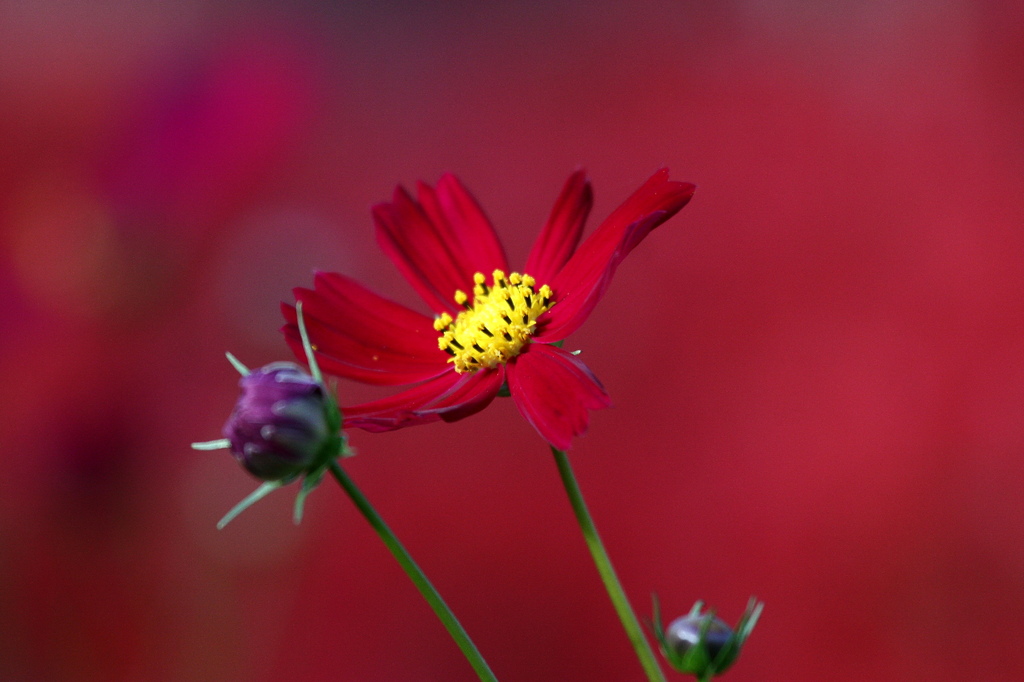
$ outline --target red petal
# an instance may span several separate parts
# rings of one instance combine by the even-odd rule
[[[297,299],[303,303],[304,320],[320,366],[325,373],[374,384],[389,385],[413,383],[434,377],[448,369],[447,355],[436,346],[438,336],[432,325],[432,319],[373,293],[352,279],[336,273],[317,273],[315,277],[315,291],[299,288],[293,290]],[[290,345],[298,358],[305,358],[298,330],[295,309],[283,303],[282,310],[287,324],[282,328]]]
[[[450,393],[441,400],[422,406],[416,410],[417,417],[426,417],[436,415],[446,422],[457,421],[483,410],[496,397],[506,379],[506,370],[503,364],[493,370],[482,370],[468,375],[461,375],[461,385],[456,385]]]
[[[477,202],[468,191],[454,175],[446,174],[439,179],[435,196],[440,200],[437,206],[443,216],[451,227],[456,243],[461,245],[465,251],[467,264],[470,270],[470,279],[475,272],[481,272],[489,277],[493,270],[500,269],[508,273],[507,259],[502,245],[490,222]]]
[[[696,186],[689,183],[668,181],[668,169],[661,169],[609,216],[593,234],[585,241],[550,284],[555,293],[556,305],[540,320],[541,328],[534,340],[548,342],[563,339],[580,326],[604,294],[619,263],[654,229],[677,213],[692,197]]]
[[[476,202],[453,176],[444,175],[436,191],[421,183],[418,190],[419,204],[402,187],[396,188],[392,203],[378,204],[373,210],[377,231],[378,243],[420,295],[437,312],[446,310],[456,315],[460,310],[452,298],[458,288],[470,294],[473,287],[473,275],[477,272],[488,274],[496,268],[507,269],[504,252],[491,225]]]
[[[516,357],[508,366],[508,381],[511,394],[521,413],[543,438],[556,448],[564,451],[570,448],[572,437],[584,435],[589,424],[589,410],[605,408],[611,404],[607,393],[592,372],[575,356],[557,347],[545,344],[531,343],[525,352]]]
[[[360,405],[343,408],[344,425],[374,432],[383,432],[441,420],[455,421],[469,416],[485,408],[497,394],[505,378],[504,366],[496,370],[459,374],[452,369],[444,374],[408,390],[383,399]]]
[[[583,170],[578,170],[570,176],[556,201],[552,212],[533,247],[527,261],[524,271],[534,277],[539,284],[550,283],[572,255],[579,242],[586,219],[592,207],[593,197],[592,188]]]
[[[447,235],[426,216],[422,209],[403,188],[397,187],[394,193],[393,202],[378,204],[372,210],[376,226],[376,233],[378,244],[407,280],[435,312],[447,311],[455,313],[455,304],[452,297],[456,289],[465,289],[463,268],[453,251]]]

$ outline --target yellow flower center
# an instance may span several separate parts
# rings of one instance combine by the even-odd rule
[[[529,275],[512,272],[507,278],[502,270],[494,270],[492,287],[485,284],[485,276],[478,272],[474,276],[473,302],[469,305],[469,296],[459,289],[455,292],[454,301],[466,309],[453,319],[449,313],[443,313],[434,321],[434,328],[440,333],[439,347],[449,354],[457,372],[472,372],[482,368],[492,369],[518,355],[535,331],[537,318],[552,307],[552,291],[546,284],[537,289],[535,279]]]

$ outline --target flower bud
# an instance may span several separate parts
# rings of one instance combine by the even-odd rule
[[[676,619],[669,624],[665,633],[666,648],[671,654],[668,658],[686,662],[684,672],[700,675],[712,665],[723,668],[731,664],[731,660],[718,661],[720,653],[731,643],[733,636],[732,629],[718,617],[710,613],[699,615],[687,615]]]
[[[711,612],[703,612],[703,602],[697,601],[690,613],[671,622],[665,630],[661,630],[659,610],[655,601],[655,634],[668,661],[677,671],[694,675],[701,680],[706,680],[725,671],[735,662],[745,641],[749,636],[760,615],[763,605],[752,598],[735,631]]]
[[[289,479],[308,470],[321,462],[327,448],[337,444],[329,426],[324,390],[321,384],[295,364],[288,362],[275,362],[245,374],[239,382],[242,392],[230,418],[224,426],[223,435],[229,440],[232,453],[246,469],[256,477],[268,481]]]

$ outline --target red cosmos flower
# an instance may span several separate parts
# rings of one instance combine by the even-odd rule
[[[611,214],[577,250],[583,227],[593,202],[591,186],[582,170],[570,175],[521,273],[509,271],[502,245],[478,204],[454,175],[443,175],[435,189],[419,183],[416,199],[399,186],[390,202],[373,207],[378,243],[436,315],[432,318],[380,296],[338,273],[316,273],[314,289],[296,288],[293,295],[303,304],[304,320],[322,372],[376,385],[416,385],[393,396],[343,409],[345,426],[380,432],[436,421],[460,420],[485,408],[505,384],[520,412],[551,445],[563,451],[588,428],[589,411],[610,406],[609,396],[591,371],[574,355],[556,346],[583,323],[605,292],[618,265],[652,230],[678,212],[690,199],[696,186],[668,180],[668,169],[661,169]],[[298,357],[304,357],[294,307],[283,303],[286,337]]]

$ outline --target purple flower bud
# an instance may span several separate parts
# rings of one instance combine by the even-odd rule
[[[254,370],[242,377],[239,383],[242,393],[222,433],[229,440],[232,453],[247,470],[258,478],[269,481],[288,479],[309,469],[320,461],[324,450],[334,441],[328,423],[324,390],[319,383],[294,363],[276,362]]]
[[[699,615],[689,615],[681,617],[671,622],[665,632],[665,639],[667,647],[675,656],[677,660],[687,659],[687,664],[682,666],[681,671],[693,674],[702,674],[705,668],[716,663],[723,649],[731,645],[733,638],[733,630],[724,622],[709,612]],[[727,667],[733,660],[721,661],[721,669]]]
[[[704,604],[701,600],[695,603],[690,613],[671,622],[667,629],[662,630],[659,605],[655,596],[654,605],[654,632],[669,663],[677,671],[694,675],[701,680],[707,680],[726,671],[736,661],[741,649],[757,622],[763,609],[763,604],[751,597],[735,631],[711,612],[703,611]]]

